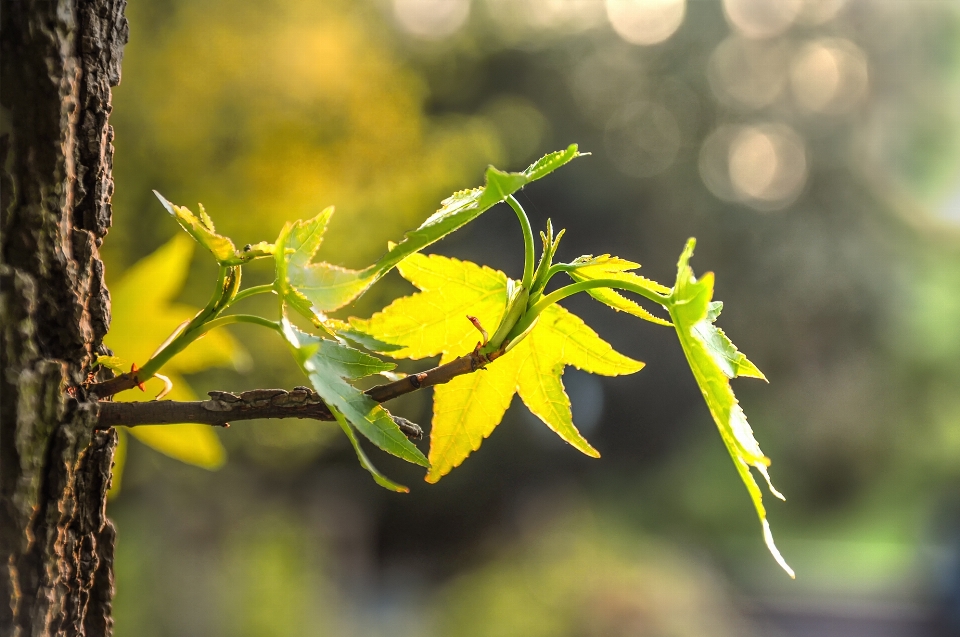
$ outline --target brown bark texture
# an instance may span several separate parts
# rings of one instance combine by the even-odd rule
[[[38,635],[108,635],[112,633],[113,556],[115,531],[104,512],[117,433],[94,430],[98,405],[86,399],[82,387],[94,355],[103,351],[102,340],[110,323],[110,302],[98,249],[111,223],[112,168],[111,87],[119,84],[122,49],[129,33],[122,0],[2,0],[0,15],[0,102],[3,111],[0,132],[0,415],[0,635],[22,637]]]

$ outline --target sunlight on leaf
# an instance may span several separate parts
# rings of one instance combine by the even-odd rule
[[[655,282],[635,274],[629,271],[640,267],[639,264],[605,254],[598,257],[582,257],[571,263],[575,267],[567,271],[569,275],[576,282],[600,279],[611,279],[631,283],[661,294],[668,294],[670,289]],[[598,288],[586,291],[590,296],[618,311],[623,311],[643,319],[660,325],[671,326],[670,322],[655,316],[635,302],[627,298],[616,290],[607,288]]]
[[[589,372],[607,375],[630,374],[640,370],[644,364],[617,353],[579,318],[556,304],[546,309],[529,335],[514,348],[476,373],[461,376],[435,388],[428,482],[436,482],[476,450],[499,423],[517,392],[526,406],[565,441],[587,455],[596,457],[600,454],[585,440],[573,424],[570,403],[561,381],[564,366],[571,365]],[[508,281],[504,273],[463,261],[437,255],[427,256],[416,254],[397,266],[401,274],[422,291],[397,300],[368,320],[353,319],[351,324],[379,340],[402,347],[387,354],[393,357],[415,359],[442,354],[442,363],[467,353],[477,345],[479,334],[465,314],[469,313],[485,326],[497,326],[505,309]]]
[[[552,153],[540,159],[522,172],[512,173],[503,172],[491,167],[487,169],[485,186],[471,190],[459,191],[442,202],[442,207],[415,230],[408,232],[400,243],[392,244],[386,253],[374,264],[362,270],[353,270],[326,263],[308,263],[316,250],[315,245],[305,261],[302,257],[307,251],[297,250],[297,238],[291,234],[286,243],[296,251],[286,259],[286,283],[321,312],[333,311],[351,302],[404,259],[437,241],[468,223],[527,184],[546,175],[579,156],[576,144],[564,150]]]
[[[220,264],[237,264],[241,262],[237,255],[235,246],[229,238],[219,235],[214,232],[213,222],[201,206],[201,219],[194,215],[188,208],[171,203],[156,191],[153,192],[169,213],[174,217],[184,230],[200,244],[209,250]]]
[[[771,553],[780,565],[791,577],[795,576],[775,545],[766,517],[761,491],[749,469],[754,468],[764,477],[772,494],[781,499],[785,499],[773,486],[768,473],[769,459],[764,456],[749,424],[730,386],[729,380],[739,375],[763,378],[759,370],[734,347],[732,343],[713,323],[719,315],[722,305],[712,302],[714,278],[711,272],[697,280],[688,264],[696,242],[692,238],[687,244],[679,260],[677,280],[668,302],[669,311],[688,362],[722,438],[749,493],[761,521],[765,541]]]

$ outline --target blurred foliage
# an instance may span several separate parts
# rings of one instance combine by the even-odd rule
[[[726,636],[748,637],[753,632],[738,614],[715,574],[667,543],[644,538],[623,529],[608,519],[598,518],[582,510],[574,510],[534,525],[499,550],[495,558],[466,572],[447,585],[435,598],[435,634],[468,637],[518,636],[543,637],[590,635],[645,637],[668,635],[677,637]]]
[[[112,295],[112,315],[111,328],[105,342],[120,359],[142,365],[179,325],[193,317],[199,309],[173,301],[184,285],[195,243],[188,237],[179,234],[158,250],[135,264],[116,282],[108,281]],[[209,469],[219,468],[226,460],[225,452],[214,430],[209,426],[194,424],[146,426],[126,429],[132,436],[154,449],[185,462]],[[216,366],[244,369],[250,367],[247,352],[227,333],[221,330],[208,334],[163,367],[163,373],[172,383],[172,388],[166,396],[170,400],[192,401],[198,398],[182,376]],[[126,434],[120,436],[119,460],[115,468],[111,493],[114,497],[119,489],[124,466]],[[164,390],[164,384],[157,378],[144,383],[144,392],[154,397]],[[114,399],[120,401],[144,400],[144,394],[137,390],[128,390],[117,395]]]
[[[144,216],[153,188],[178,202],[202,198],[226,235],[258,241],[264,227],[315,213],[334,202],[340,209],[342,225],[331,227],[329,243],[337,260],[368,261],[379,254],[387,240],[416,225],[441,196],[460,187],[500,153],[497,139],[483,119],[453,116],[429,120],[423,114],[425,87],[417,75],[390,56],[388,31],[371,16],[372,8],[346,1],[306,2],[223,3],[205,0],[198,2],[141,3],[130,6],[131,42],[125,53],[124,82],[117,90],[118,110],[113,123],[131,134],[117,137],[118,154],[129,158],[117,164],[116,228],[127,240],[114,240],[106,252],[122,264],[154,237],[172,234]],[[362,238],[352,229],[366,227]],[[116,255],[123,244],[130,253]]]

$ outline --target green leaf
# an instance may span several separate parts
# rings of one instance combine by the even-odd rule
[[[117,374],[122,374],[131,370],[131,364],[118,356],[111,356],[97,355],[95,363],[104,367],[105,367]]]
[[[305,221],[300,220],[285,224],[275,244],[274,255],[276,274],[275,287],[283,302],[311,321],[313,325],[333,335],[326,324],[328,320],[324,313],[297,289],[290,284],[290,268],[301,266],[310,260],[321,242],[323,233],[333,209],[328,207],[315,218]]]
[[[338,409],[354,427],[381,449],[407,461],[424,466],[430,466],[426,458],[406,437],[385,409],[347,381],[394,369],[395,365],[384,361],[336,341],[321,338],[302,332],[284,318],[282,322],[284,333],[293,350],[293,354],[317,392],[327,405]]]
[[[245,261],[238,254],[232,241],[228,238],[215,233],[212,220],[201,207],[201,219],[193,214],[188,208],[172,204],[156,191],[152,191],[167,210],[177,221],[185,231],[189,234],[199,243],[209,250],[221,265],[237,265]]]
[[[570,264],[571,268],[567,271],[570,277],[577,282],[599,279],[613,279],[634,284],[661,294],[668,294],[670,289],[655,282],[635,274],[629,271],[639,268],[639,264],[605,254],[598,257],[581,257]],[[589,295],[618,311],[623,311],[656,324],[670,326],[671,323],[652,314],[635,302],[627,298],[616,290],[607,288],[599,288],[586,291]]]
[[[352,445],[361,464],[371,475],[376,483],[385,488],[396,492],[409,493],[409,488],[405,486],[395,483],[379,472],[366,455],[352,429],[342,414],[336,408],[332,408],[331,411]]]
[[[556,304],[543,311],[529,335],[514,348],[479,371],[454,378],[451,382],[435,388],[429,459],[432,465],[426,479],[434,483],[474,452],[499,423],[516,392],[526,406],[563,439],[587,455],[599,456],[573,425],[570,403],[560,379],[566,364],[594,373],[612,375],[635,373],[644,364],[617,353],[580,319]],[[481,336],[466,315],[470,314],[484,326],[498,326],[505,309],[509,284],[506,274],[465,261],[434,255],[416,255],[411,256],[398,266],[400,273],[422,291],[397,300],[368,320],[351,319],[353,326],[381,341],[400,347],[389,356],[414,359],[442,354],[441,364],[473,350]]]
[[[289,258],[289,266],[284,268],[289,285],[321,312],[329,312],[344,306],[352,301],[404,259],[455,231],[524,186],[546,175],[579,156],[576,144],[564,150],[552,153],[542,158],[520,173],[506,173],[491,167],[487,169],[485,186],[470,190],[459,191],[443,201],[440,209],[432,215],[417,229],[407,233],[403,241],[392,245],[376,263],[362,270],[353,270],[326,263],[309,263],[309,259],[293,262],[293,257]]]
[[[336,319],[328,319],[327,326],[334,331],[337,336],[348,340],[370,351],[383,352],[388,352],[398,350],[401,346],[390,344],[379,340],[363,332],[356,329],[349,323]]]
[[[779,498],[784,498],[772,485],[768,472],[769,460],[763,455],[744,414],[730,386],[729,380],[739,375],[763,378],[759,370],[742,355],[713,323],[722,306],[712,302],[714,278],[710,272],[697,281],[688,263],[696,243],[692,238],[687,244],[679,260],[677,280],[668,300],[668,308],[685,355],[723,440],[750,495],[761,522],[765,541],[771,553],[783,569],[793,578],[794,573],[775,546],[762,500],[762,494],[749,468],[754,467],[765,479],[772,494]]]
[[[111,328],[104,343],[119,355],[99,358],[100,364],[115,363],[120,366],[118,371],[130,371],[129,361],[142,363],[149,359],[157,344],[163,342],[176,328],[196,315],[198,308],[174,302],[185,281],[194,245],[186,235],[178,235],[166,244],[128,269],[118,281],[109,283],[113,296]],[[142,426],[129,429],[131,435],[154,449],[184,462],[213,470],[225,463],[226,453],[215,431],[209,425],[181,424],[171,425]],[[174,389],[166,398],[187,401],[197,399],[181,375],[215,367],[242,368],[248,364],[248,355],[226,330],[216,330],[205,335],[164,365],[162,371],[174,384]],[[157,395],[164,386],[158,378],[146,382],[146,394],[135,389],[119,393],[114,399],[120,401],[140,400]]]

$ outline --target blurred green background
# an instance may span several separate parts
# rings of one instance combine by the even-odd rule
[[[685,238],[698,237],[697,272],[716,271],[723,328],[772,381],[734,383],[788,503],[769,506],[780,549],[799,575],[789,580],[765,551],[754,514],[671,333],[577,297],[565,303],[621,351],[649,364],[639,375],[613,379],[566,373],[576,422],[604,457],[592,461],[563,444],[515,401],[503,424],[464,465],[432,487],[415,468],[373,451],[382,470],[414,487],[408,496],[383,491],[360,469],[346,440],[328,422],[245,422],[217,432],[229,458],[218,472],[185,465],[130,440],[122,487],[108,508],[118,527],[115,616],[117,636],[389,635],[906,637],[960,635],[960,6],[956,2],[595,0],[144,0],[127,5],[132,32],[114,98],[116,139],[114,226],[104,246],[109,284],[179,231],[149,191],[190,207],[199,200],[238,245],[273,239],[283,223],[337,205],[322,259],[351,267],[367,265],[454,190],[479,185],[486,164],[513,169],[575,141],[592,154],[520,193],[533,222],[568,228],[559,258],[608,252],[644,263],[645,275],[669,284]],[[241,325],[231,332],[246,354],[219,357],[246,368],[181,369],[194,392],[302,385],[298,370],[275,338]],[[435,247],[436,251],[521,274],[523,244],[513,213],[504,205]],[[177,302],[202,306],[213,280],[214,264],[197,254]],[[342,315],[365,316],[411,288],[393,273]],[[396,400],[394,411],[428,426],[429,394]],[[268,282],[271,272],[252,268],[247,283]]]

